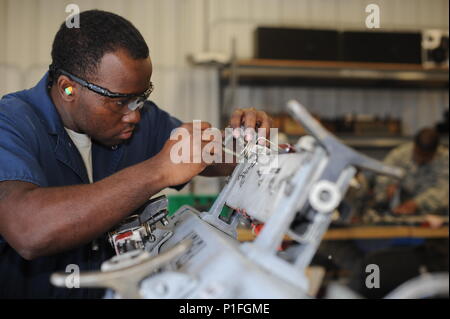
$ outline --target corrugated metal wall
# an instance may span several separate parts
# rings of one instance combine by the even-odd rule
[[[218,87],[216,69],[207,67],[191,67],[186,60],[186,55],[197,52],[208,51],[231,53],[231,40],[234,36],[237,41],[237,53],[240,58],[250,58],[253,54],[252,36],[256,25],[275,25],[364,30],[365,8],[368,3],[377,3],[381,10],[381,26],[383,30],[418,30],[426,28],[448,29],[448,0],[125,0],[79,0],[75,1],[47,0],[0,0],[0,95],[13,91],[33,86],[45,71],[50,61],[50,50],[52,41],[60,23],[69,15],[65,11],[66,4],[75,3],[83,10],[97,8],[121,14],[135,24],[149,44],[154,65],[153,79],[156,89],[153,98],[160,106],[183,120],[204,119],[218,126]],[[405,133],[411,134],[422,126],[431,124],[440,118],[443,110],[448,108],[448,90],[366,90],[362,89],[280,88],[275,87],[267,89],[240,88],[237,101],[241,107],[254,106],[271,110],[281,106],[288,98],[298,98],[315,112],[325,115],[340,114],[353,111],[375,114],[390,114],[403,117]]]

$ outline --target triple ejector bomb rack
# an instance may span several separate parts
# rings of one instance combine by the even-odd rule
[[[106,298],[308,298],[309,282],[305,273],[331,221],[331,215],[341,201],[358,169],[364,169],[398,178],[402,178],[403,172],[399,169],[386,166],[349,148],[328,132],[297,101],[288,101],[287,106],[290,113],[307,131],[309,135],[301,137],[294,147],[295,153],[271,152],[256,144],[246,157],[235,169],[229,180],[208,212],[200,212],[189,206],[183,206],[168,218],[166,198],[158,198],[145,209],[142,214],[123,224],[109,236],[116,250],[117,256],[104,262],[100,271],[80,273],[80,287],[100,287],[107,288]],[[236,212],[243,210],[250,219],[265,224],[255,241],[242,243],[236,240],[240,215]],[[286,234],[296,241],[293,257],[287,258],[277,250]],[[67,273],[54,273],[51,278],[53,285],[64,287]],[[225,219],[220,215],[226,206],[235,209],[229,218]]]

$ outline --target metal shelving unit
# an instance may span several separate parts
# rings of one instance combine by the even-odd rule
[[[324,61],[302,61],[254,59],[240,60],[233,56],[230,63],[219,68],[219,99],[222,124],[226,122],[226,111],[234,106],[236,101],[236,91],[239,85],[258,86],[308,86],[337,87],[392,88],[438,88],[447,89],[449,82],[449,67],[426,68],[416,64],[363,63]],[[387,149],[392,148],[410,139],[406,137],[372,137],[346,137],[342,139],[349,145],[356,148],[379,149]],[[230,89],[225,96],[225,89],[228,85]]]
[[[367,63],[319,61],[266,60],[262,59],[250,59],[248,60],[234,60],[228,65],[223,66],[220,70],[220,81],[224,82],[236,80],[247,85],[256,84],[260,85],[266,83],[288,84],[305,82],[304,84],[310,83],[326,85],[355,87],[356,86],[372,86],[404,87],[444,88],[448,86],[448,67],[425,68],[421,65],[413,64]]]

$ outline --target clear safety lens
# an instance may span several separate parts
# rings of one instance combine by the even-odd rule
[[[145,100],[142,99],[142,98],[138,98],[132,101],[128,104],[128,109],[132,111],[140,110],[143,107]]]

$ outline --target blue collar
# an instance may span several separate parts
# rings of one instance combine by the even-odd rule
[[[47,72],[39,82],[36,86],[26,91],[24,98],[30,102],[41,114],[43,119],[45,119],[44,123],[47,129],[50,134],[65,135],[64,126],[55,105],[49,96],[48,87],[49,76]]]

